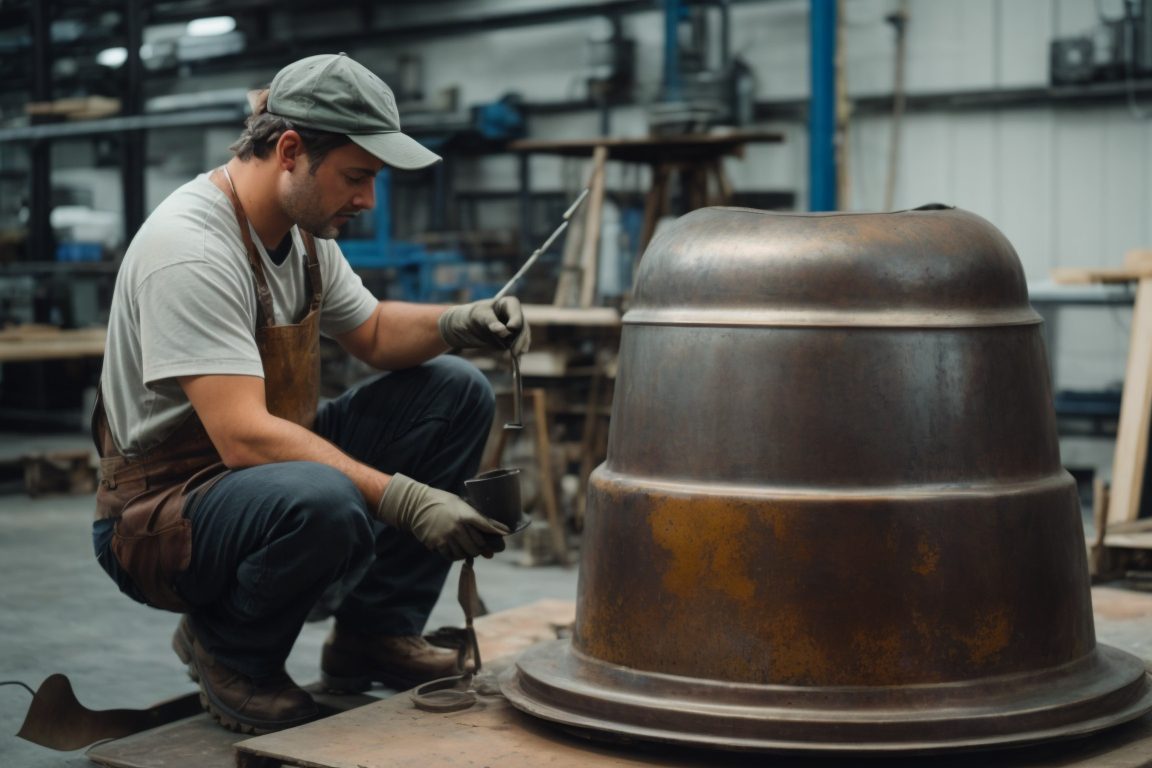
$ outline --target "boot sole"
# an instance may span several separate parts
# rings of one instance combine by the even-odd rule
[[[366,692],[373,687],[373,680],[369,677],[342,677],[329,675],[321,670],[321,683],[326,692],[334,694],[354,694]]]
[[[406,691],[430,680],[405,678],[386,673],[374,672],[366,675],[350,676],[342,676],[332,675],[321,670],[321,683],[326,692],[334,694],[355,694],[367,692],[378,682],[390,689],[396,691]]]
[[[227,730],[247,735],[263,735],[305,724],[312,721],[318,716],[318,712],[288,721],[276,721],[272,722],[264,721],[255,722],[242,720],[224,707],[213,701],[212,697],[202,687],[199,698],[202,708],[217,722]]]
[[[194,658],[191,637],[183,631],[186,625],[182,623],[173,637],[172,644],[173,649],[182,662],[186,664],[188,676],[200,686],[199,699],[202,709],[223,727],[231,731],[248,735],[262,735],[304,724],[313,720],[319,714],[318,710],[308,715],[288,721],[245,721],[238,717],[227,708],[215,700],[201,682]]]

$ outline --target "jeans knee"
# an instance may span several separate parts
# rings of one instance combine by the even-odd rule
[[[373,539],[369,514],[363,496],[348,477],[334,468],[316,462],[292,462],[289,467],[291,479],[288,491],[290,524],[299,527],[314,543],[316,548],[332,551],[370,550]]]
[[[490,418],[495,409],[495,397],[493,389],[487,378],[471,363],[461,358],[453,356],[441,356],[429,362],[432,367],[435,383],[442,387],[447,395],[465,412],[486,415]]]

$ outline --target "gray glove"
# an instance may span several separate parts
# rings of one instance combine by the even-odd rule
[[[400,474],[393,474],[379,503],[376,516],[379,520],[399,529],[410,532],[429,549],[451,561],[501,551],[505,548],[502,536],[510,533],[508,528],[483,516],[459,497],[448,492],[433,488]]]
[[[506,296],[496,300],[488,299],[448,308],[438,320],[440,336],[452,348],[467,348],[486,347],[500,350],[511,349],[512,354],[518,356],[527,351],[530,343],[530,333],[519,300],[511,296]]]

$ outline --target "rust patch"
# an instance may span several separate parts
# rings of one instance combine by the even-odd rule
[[[776,612],[768,626],[771,650],[768,660],[769,679],[774,683],[797,685],[820,685],[833,678],[837,671],[825,650],[815,641],[817,637],[802,611],[792,610]]]
[[[746,572],[746,565],[754,560],[745,549],[748,545],[749,517],[748,511],[723,498],[686,498],[662,497],[653,500],[650,522],[654,542],[670,556],[662,578],[667,594],[686,599],[697,597],[702,589],[716,590],[740,603],[750,602],[755,595],[756,585]]]
[[[1002,650],[1008,646],[1012,636],[1013,624],[1006,609],[1000,608],[983,614],[978,620],[971,635],[959,637],[968,651],[969,661],[978,667],[996,658]]]
[[[937,570],[940,557],[940,551],[938,547],[922,539],[917,542],[916,553],[916,558],[913,563],[912,570],[919,575],[924,576],[932,575]]]
[[[851,676],[856,684],[872,685],[879,684],[887,684],[900,677],[900,667],[905,663],[907,658],[901,634],[887,625],[873,628],[857,630],[852,636],[852,656],[858,660],[857,667]]]

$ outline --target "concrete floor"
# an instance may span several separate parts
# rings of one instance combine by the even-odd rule
[[[0,659],[0,680],[20,680],[35,688],[52,672],[68,675],[82,704],[94,709],[139,708],[196,690],[168,645],[177,615],[142,607],[120,594],[91,556],[89,525],[93,505],[89,496],[58,496],[30,499],[21,492],[0,493]],[[477,566],[479,589],[490,610],[497,611],[545,598],[575,599],[576,568],[521,567],[522,552],[510,551]],[[1095,589],[1097,635],[1101,641],[1152,660],[1152,594],[1119,584]],[[59,754],[15,738],[32,697],[18,686],[0,686],[0,767],[39,768],[92,766],[81,751]],[[319,650],[330,622],[306,625],[288,661],[289,672],[302,684],[318,679]],[[0,460],[14,452],[85,446],[83,437],[24,438],[0,435]],[[455,600],[456,569],[430,620],[429,628],[462,624],[462,614]]]
[[[169,645],[178,616],[139,605],[121,594],[93,560],[89,527],[93,508],[92,497],[63,495],[32,499],[19,492],[0,496],[0,680],[20,680],[35,689],[50,673],[61,672],[71,679],[79,701],[91,709],[140,708],[196,690]],[[498,611],[546,598],[575,600],[576,568],[520,566],[522,552],[510,551],[476,565],[479,590],[490,611]],[[16,737],[32,697],[18,686],[0,686],[0,768],[74,768],[93,766],[80,751],[62,754],[37,746]],[[303,685],[319,679],[319,649],[330,627],[330,620],[305,626],[289,659],[288,672]],[[429,630],[445,625],[462,626],[463,616],[456,599],[457,566],[448,577],[448,584],[428,623]],[[69,439],[18,439],[0,435],[0,459],[18,444],[21,450],[50,450],[77,442]]]

